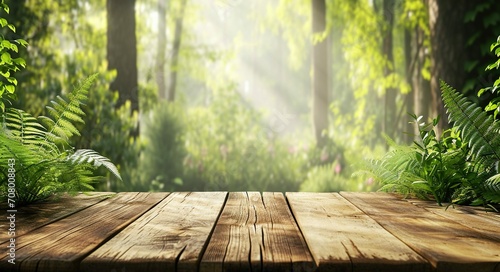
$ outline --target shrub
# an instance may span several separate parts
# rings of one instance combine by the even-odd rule
[[[183,161],[186,155],[184,144],[184,137],[185,131],[184,126],[185,118],[182,110],[179,105],[171,103],[163,102],[158,105],[151,113],[144,126],[144,150],[140,165],[141,165],[142,178],[143,184],[146,184],[150,190],[163,190],[172,191],[180,188],[182,184],[183,168]]]
[[[438,123],[438,119],[434,119],[432,124],[420,123],[421,117],[413,116],[419,128],[419,140],[410,146],[398,146],[389,140],[393,150],[387,153],[382,159],[370,161],[366,167],[367,172],[371,174],[384,185],[381,189],[388,191],[395,191],[407,194],[414,194],[423,198],[433,197],[438,203],[447,202],[478,205],[500,204],[500,176],[499,171],[500,151],[500,122],[472,102],[442,81],[441,86],[443,100],[449,114],[449,119],[454,125],[452,129],[445,131],[440,138],[436,137],[434,126]]]
[[[18,205],[29,203],[44,199],[58,192],[74,192],[78,190],[93,190],[93,184],[99,179],[92,173],[98,166],[103,166],[116,176],[121,179],[117,169],[108,159],[89,149],[79,149],[75,151],[68,141],[74,135],[80,135],[74,124],[83,122],[81,105],[87,98],[89,88],[98,75],[93,75],[85,80],[69,94],[69,100],[58,96],[56,101],[52,101],[52,105],[47,107],[50,116],[40,116],[41,122],[28,113],[18,109],[8,109],[2,116],[2,124],[0,136],[0,197],[6,198],[10,181],[15,176],[16,183],[15,192]]]

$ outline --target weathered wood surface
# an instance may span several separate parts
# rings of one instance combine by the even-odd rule
[[[303,238],[289,210],[284,197],[282,193],[267,193],[250,192],[246,193],[231,193],[215,229],[201,264],[201,271],[314,271],[315,265]]]
[[[452,205],[448,206],[446,205],[440,206],[436,203],[414,199],[408,199],[407,201],[415,205],[425,209],[433,213],[457,222],[467,227],[477,230],[483,234],[499,242],[500,242],[500,214],[491,212],[486,212],[482,209],[475,207]]]
[[[407,199],[384,193],[301,193],[213,192],[180,193],[119,193],[111,197],[82,197],[18,208],[16,221],[15,265],[7,262],[8,256],[2,255],[0,261],[0,271],[240,271],[489,271],[500,271],[500,215],[476,208],[456,206],[446,209],[431,202]],[[1,246],[7,252],[9,243],[4,228]]]
[[[98,249],[82,261],[81,271],[160,271],[196,271],[202,251],[215,224],[225,201],[227,193],[215,192],[205,193],[173,193]]]
[[[334,193],[286,193],[291,208],[318,265],[319,271],[348,271],[352,270],[359,271],[380,271],[384,270],[397,271],[429,271],[430,267],[427,261],[398,239],[381,227],[377,222],[354,206],[339,195]]]
[[[459,272],[482,271],[500,271],[500,242],[492,239],[483,233],[468,227],[464,226],[457,222],[430,212],[421,207],[416,206],[404,200],[400,200],[388,194],[380,193],[351,193],[343,192],[340,194],[379,223],[382,227],[407,244],[414,250],[429,261],[437,271],[455,271]],[[471,224],[475,223],[471,220]]]
[[[0,260],[0,271],[7,271],[15,268],[21,271],[77,271],[81,260],[104,242],[140,216],[146,211],[165,197],[165,194],[137,193],[120,193],[115,196],[74,214],[18,237],[16,247],[16,260],[15,265],[8,263],[5,257]],[[1,247],[6,248],[7,244],[3,243]]]
[[[25,207],[16,208],[16,235],[19,236],[24,234],[30,231],[61,219],[95,204],[113,195],[113,193],[92,193],[91,195],[81,194],[74,196],[65,195],[45,202],[39,203],[42,205],[32,205]],[[5,231],[0,232],[0,243],[4,243],[11,238],[6,230]],[[0,222],[0,229],[5,230],[9,228],[9,221],[4,217]],[[7,207],[2,207],[2,210],[7,210]]]

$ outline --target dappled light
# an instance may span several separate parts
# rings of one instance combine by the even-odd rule
[[[23,204],[45,199],[58,192],[99,191],[275,191],[304,191],[325,192],[386,190],[448,203],[495,205],[500,202],[498,99],[500,45],[497,40],[500,28],[498,8],[494,0],[484,0],[479,3],[412,0],[330,0],[293,1],[237,0],[121,0],[27,1],[6,1],[1,5],[0,84],[2,127],[0,138],[1,195],[7,197],[11,172],[17,169],[16,177],[28,181],[15,192]]]

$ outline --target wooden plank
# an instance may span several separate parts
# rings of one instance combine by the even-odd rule
[[[173,193],[159,204],[134,222],[82,261],[80,271],[193,271],[197,271],[199,261],[215,223],[222,210],[227,194],[226,192],[204,192],[202,193]]]
[[[428,262],[399,240],[386,231],[372,219],[336,193],[286,193],[289,204],[300,228],[305,238],[318,267],[318,271],[429,271],[431,267]]]
[[[383,227],[408,245],[432,264],[437,271],[500,271],[500,243],[486,236],[475,230],[416,206],[406,201],[384,193],[353,193],[341,192],[341,195],[378,222]]]
[[[446,205],[440,207],[437,203],[430,201],[425,201],[417,199],[407,199],[405,200],[417,206],[425,209],[435,214],[442,216],[465,226],[476,230],[496,241],[500,242],[500,218],[495,218],[495,214],[474,208],[457,205],[450,206],[446,209]]]
[[[0,260],[0,271],[10,270],[37,271],[77,271],[81,260],[101,244],[121,230],[168,195],[164,193],[119,193],[114,197],[110,198],[79,212],[23,235],[16,242],[16,254],[15,265],[8,263],[5,257]],[[0,246],[6,247],[5,243]]]
[[[200,267],[200,271],[311,271],[315,270],[315,264],[304,240],[295,222],[284,197],[282,193],[266,193],[262,195],[256,192],[240,193],[230,193],[226,204],[203,257]]]
[[[53,198],[46,201],[16,208],[17,212],[15,214],[16,221],[15,224],[15,235],[18,237],[30,231],[61,219],[95,204],[115,194],[113,193],[94,192],[87,194],[79,194],[75,196],[63,195],[57,198]],[[9,229],[9,223],[6,217],[2,217],[0,224],[0,229],[5,230]],[[4,243],[11,238],[6,230],[0,233],[0,243]],[[1,210],[6,210],[6,207]]]

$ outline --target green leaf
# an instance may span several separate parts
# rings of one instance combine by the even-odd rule
[[[483,88],[478,91],[478,97],[479,97],[490,89],[492,88],[490,87],[485,87],[487,88]]]
[[[15,86],[13,85],[5,85],[6,90],[10,93],[13,94],[15,91]]]
[[[29,44],[23,39],[16,39],[15,41],[25,47]]]
[[[10,48],[11,46],[11,42],[7,40],[2,40],[1,42],[1,46],[6,48]]]
[[[26,61],[22,58],[15,58],[17,59],[13,59],[13,62],[20,66],[24,68],[26,67]]]
[[[16,27],[14,25],[10,24],[7,25],[9,29],[10,28],[13,32],[16,32]]]
[[[499,44],[498,42],[497,42],[492,44],[491,43],[490,50],[492,53],[493,51]]]
[[[10,48],[11,50],[17,53],[18,52],[18,48],[17,45],[11,43]]]
[[[19,84],[18,83],[17,79],[13,77],[8,77],[7,80],[8,81],[11,83],[13,83],[15,85]]]
[[[4,26],[8,25],[8,21],[4,18],[0,18],[0,23],[1,27],[6,27]]]
[[[8,70],[4,72],[0,71],[0,75],[4,76],[5,78],[9,78],[10,76],[10,70],[9,72]]]
[[[11,56],[8,52],[4,52],[1,56],[1,60],[5,63],[11,64],[12,63],[12,59]]]
[[[496,104],[489,103],[485,108],[486,111],[492,111],[498,108],[498,105]]]
[[[494,82],[494,86],[499,86],[500,84],[500,78],[498,79]]]

